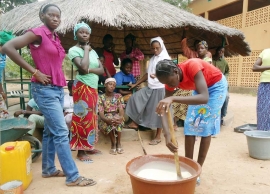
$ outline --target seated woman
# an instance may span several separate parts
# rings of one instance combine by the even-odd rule
[[[116,85],[118,86],[131,84],[135,84],[136,82],[135,78],[134,77],[131,73],[133,65],[132,60],[128,58],[125,58],[121,63],[120,72],[116,73],[114,77],[116,81]],[[118,92],[122,95],[126,97],[124,97],[125,102],[127,102],[129,98],[132,94],[132,90],[126,89],[118,89],[117,92]]]
[[[98,106],[99,114],[100,117],[98,125],[99,125],[99,129],[105,134],[110,136],[111,144],[111,148],[109,153],[115,155],[124,153],[124,151],[121,145],[120,138],[121,140],[121,132],[124,124],[124,120],[123,118],[124,114],[124,110],[123,109],[124,103],[122,99],[122,95],[114,92],[116,84],[116,80],[113,78],[107,78],[105,81],[105,94],[102,94],[99,98]]]

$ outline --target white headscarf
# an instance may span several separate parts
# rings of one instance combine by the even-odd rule
[[[150,41],[150,47],[153,41],[157,41],[159,42],[161,46],[161,50],[162,50],[160,54],[158,56],[162,58],[162,60],[165,59],[171,59],[168,53],[163,41],[161,37],[154,37],[156,38],[152,38]]]
[[[156,70],[156,66],[159,61],[166,59],[171,59],[171,57],[169,55],[161,37],[154,37],[156,38],[152,38],[150,42],[150,47],[153,41],[158,41],[160,43],[161,47],[161,53],[158,55],[157,56],[155,55],[151,58],[149,62],[148,73],[148,87],[152,89],[164,88],[164,85],[162,83],[161,84],[157,78],[154,78],[154,79],[150,77],[151,74],[155,74]]]

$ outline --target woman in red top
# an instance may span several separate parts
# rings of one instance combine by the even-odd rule
[[[170,60],[163,60],[158,63],[156,69],[156,76],[161,83],[165,84],[166,94],[165,99],[161,100],[157,106],[156,112],[162,116],[162,121],[167,147],[173,152],[177,152],[177,145],[172,144],[167,122],[168,119],[165,113],[169,110],[170,105],[174,102],[181,103],[189,105],[184,127],[185,141],[185,156],[189,158],[193,159],[194,145],[196,136],[200,136],[201,138],[200,148],[197,162],[202,166],[205,160],[211,140],[211,135],[215,135],[219,133],[220,129],[220,111],[226,96],[227,90],[227,82],[221,71],[212,65],[200,59],[194,59],[190,59],[180,64],[176,65]],[[174,89],[178,87],[184,90],[195,90],[192,96],[172,96]]]

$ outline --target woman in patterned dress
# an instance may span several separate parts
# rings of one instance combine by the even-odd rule
[[[109,153],[114,155],[118,154],[122,154],[124,151],[121,145],[120,138],[121,140],[121,133],[124,123],[124,102],[121,94],[117,93],[114,93],[114,92],[116,85],[116,80],[113,78],[107,78],[105,82],[105,94],[102,94],[99,98],[99,103],[98,107],[100,119],[99,122],[99,128],[104,134],[109,135],[111,142],[111,148]]]
[[[91,47],[89,44],[91,29],[86,23],[82,22],[76,25],[74,29],[74,39],[78,41],[77,44],[69,49],[68,56],[77,70],[78,70],[72,89],[73,93],[74,109],[71,126],[72,137],[70,142],[70,146],[72,150],[78,150],[77,159],[83,162],[90,163],[92,162],[91,158],[87,155],[86,151],[90,151],[94,150],[94,146],[98,139],[97,112],[98,94],[97,90],[98,86],[98,75],[104,74],[104,70],[98,58],[99,58],[97,54]]]

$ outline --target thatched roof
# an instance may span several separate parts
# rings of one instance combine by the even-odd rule
[[[1,19],[1,29],[12,30],[17,34],[21,34],[27,30],[41,25],[38,15],[40,7],[45,3],[53,3],[59,6],[62,11],[62,22],[57,31],[61,36],[62,44],[66,50],[75,44],[72,33],[74,25],[82,19],[88,22],[92,28],[92,32],[90,42],[96,47],[102,47],[102,37],[109,32],[114,38],[114,42],[118,53],[122,52],[125,48],[123,38],[129,33],[134,34],[137,38],[137,43],[142,51],[146,54],[150,54],[149,43],[150,39],[156,36],[161,36],[165,43],[167,49],[170,54],[176,54],[182,52],[180,45],[184,27],[189,27],[189,35],[196,39],[203,39],[207,41],[211,49],[222,44],[222,38],[226,35],[230,44],[226,50],[228,56],[240,54],[244,56],[249,55],[250,49],[242,32],[238,30],[221,25],[180,9],[161,0],[48,0],[46,1],[38,2],[25,5],[18,7],[3,15]]]

